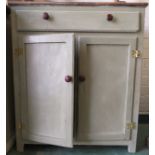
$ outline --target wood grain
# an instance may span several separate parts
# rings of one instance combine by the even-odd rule
[[[133,3],[129,2],[131,3],[121,2],[51,2],[47,0],[39,1],[40,0],[26,1],[22,1],[14,0],[16,1],[9,0],[8,3],[10,5],[58,5],[73,6],[127,6],[138,7],[136,6],[141,7],[145,7],[149,4],[147,3]]]

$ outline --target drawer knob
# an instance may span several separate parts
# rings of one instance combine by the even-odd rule
[[[79,81],[82,82],[86,81],[85,80],[85,77],[82,75],[79,76]]]
[[[49,18],[49,14],[46,12],[44,12],[43,15],[43,19],[48,20]]]
[[[67,82],[71,82],[72,81],[72,77],[68,75],[66,76],[65,77],[65,81]]]
[[[113,15],[112,14],[108,14],[107,17],[107,18],[108,21],[112,21],[113,19]]]

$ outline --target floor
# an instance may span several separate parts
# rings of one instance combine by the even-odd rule
[[[76,146],[72,149],[67,148],[57,147],[45,145],[39,145],[41,146],[35,145],[26,145],[25,147],[25,151],[22,153],[17,152],[14,146],[7,155],[129,155],[131,154],[127,152],[127,147],[122,147],[100,146]],[[139,127],[138,137],[137,146],[137,152],[131,155],[149,155],[149,151],[147,147],[146,149],[145,142],[145,138],[148,136],[149,132],[148,125],[146,124],[140,124]]]

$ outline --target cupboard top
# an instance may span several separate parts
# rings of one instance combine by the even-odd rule
[[[140,3],[124,2],[51,2],[47,0],[41,1],[33,0],[35,1],[19,1],[21,2],[15,0],[7,2],[10,4],[8,5],[55,5],[70,6],[123,6],[138,7],[145,7],[149,4],[147,3]]]

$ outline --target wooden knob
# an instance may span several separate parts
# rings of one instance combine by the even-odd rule
[[[72,77],[68,75],[66,76],[65,77],[65,81],[67,82],[71,82],[72,81]]]
[[[108,14],[107,17],[107,18],[108,21],[112,21],[113,19],[113,15],[112,14]]]
[[[44,12],[43,15],[43,19],[48,20],[49,18],[49,14],[46,12]]]
[[[85,80],[85,77],[81,75],[79,77],[79,81],[82,82],[86,81]]]

